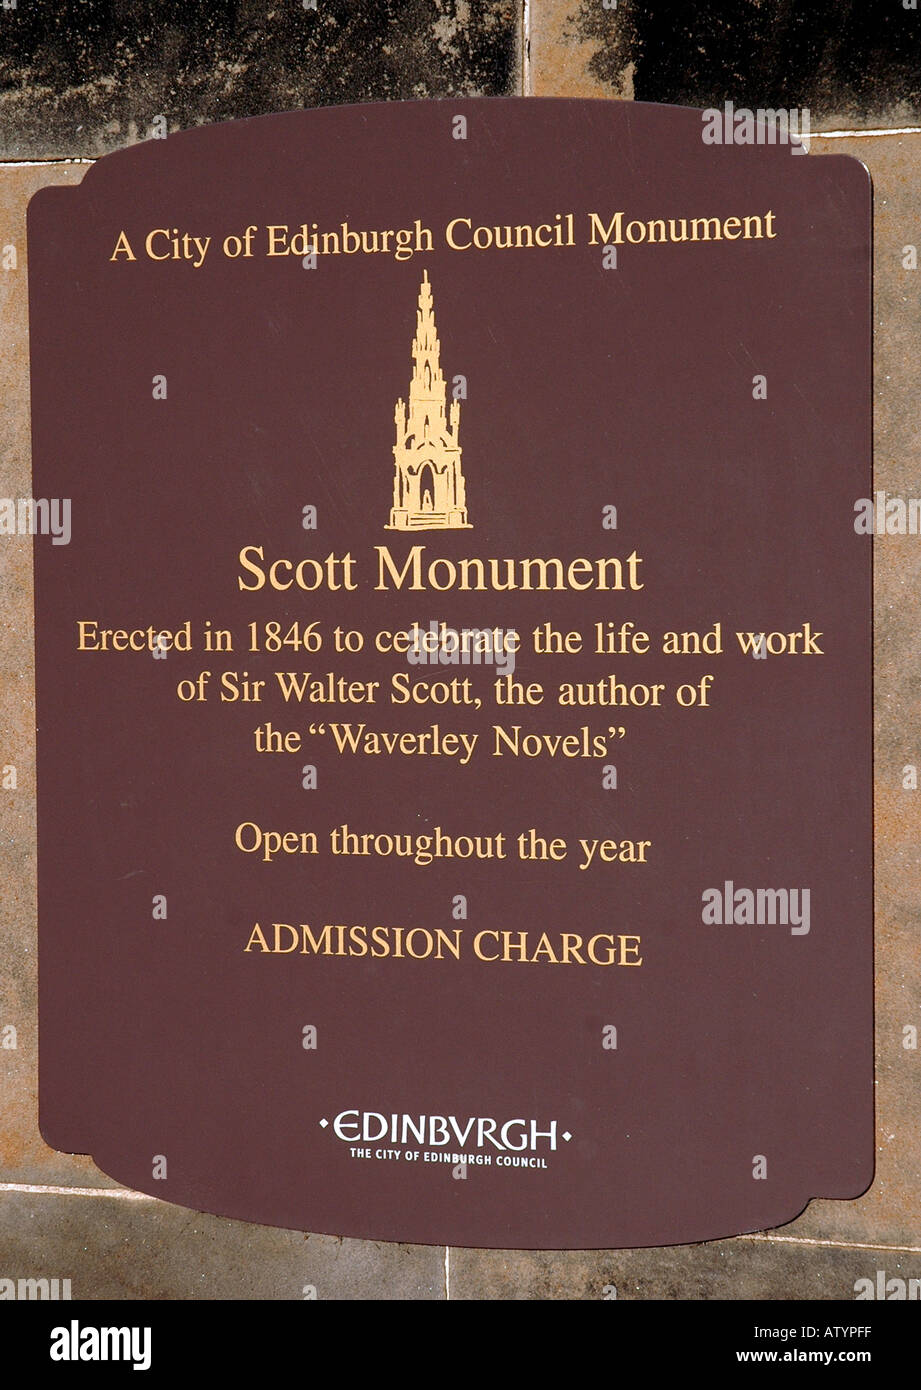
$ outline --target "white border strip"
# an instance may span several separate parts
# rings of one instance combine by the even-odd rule
[[[810,138],[816,139],[859,138],[914,134],[921,134],[921,127],[901,127],[897,128],[863,129],[828,131],[812,130]]]
[[[0,161],[0,168],[42,167],[56,165],[89,165],[95,163],[94,159],[79,157],[61,157],[41,160],[20,160]]]
[[[854,1249],[897,1252],[902,1253],[921,1253],[921,1246],[904,1246],[841,1241],[790,1236],[780,1236],[768,1234],[750,1234],[737,1237],[736,1239],[756,1241],[767,1243],[784,1243],[840,1249]]]
[[[921,134],[921,126],[913,127],[880,128],[822,131],[812,129],[809,139],[864,138]],[[530,0],[523,0],[522,61],[522,84],[525,97],[531,95],[532,73],[530,50]],[[0,161],[0,169],[10,169],[64,165],[93,165],[97,159],[81,157],[58,157],[39,160],[18,160]]]
[[[23,1184],[0,1182],[0,1192],[15,1192],[33,1195],[51,1195],[112,1198],[125,1200],[146,1201],[154,1201],[159,1200],[147,1194],[124,1188],[111,1189],[87,1187]]]

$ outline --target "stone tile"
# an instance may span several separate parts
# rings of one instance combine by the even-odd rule
[[[303,1300],[305,1286],[313,1286],[318,1300],[432,1301],[444,1298],[444,1251],[439,1247],[386,1244],[305,1234],[203,1215],[147,1198],[44,1196],[17,1193],[0,1195],[0,1246],[3,1277],[70,1278],[73,1299],[208,1300]]]
[[[752,4],[747,0],[725,0],[719,5],[677,6],[669,0],[625,0],[605,6],[604,0],[530,0],[531,92],[537,95],[614,96],[705,108],[731,99],[737,106],[782,108],[809,107],[813,129],[917,125],[921,114],[921,33],[917,13],[898,5],[850,7],[846,23],[835,0],[814,0],[808,5],[783,6]]]
[[[530,23],[527,39],[525,74],[525,94],[544,97],[595,98],[615,97],[628,100],[633,98],[633,60],[627,54],[618,68],[604,67],[604,55],[610,39],[607,25],[593,33],[589,15],[580,16],[577,0],[532,0],[529,11]],[[597,8],[601,10],[601,0],[597,0]]]
[[[33,656],[32,541],[26,537],[4,537],[0,545],[0,768],[15,765],[17,788],[0,790],[0,857],[4,888],[0,898],[0,1029],[12,1024],[17,1031],[15,1050],[0,1045],[0,1181],[113,1187],[88,1158],[60,1155],[42,1143],[37,1118],[35,724]],[[16,247],[16,269],[0,270],[0,400],[0,497],[27,497],[31,495],[25,210],[32,193],[46,184],[78,183],[87,166],[60,164],[55,166],[0,168],[0,265],[4,264],[4,247]]]
[[[875,1280],[877,1270],[885,1270],[888,1278],[921,1278],[921,1248],[914,1252],[865,1250],[779,1241],[772,1238],[742,1239],[698,1245],[628,1251],[569,1252],[488,1252],[451,1248],[448,1253],[449,1292],[451,1300],[529,1301],[558,1300],[758,1300],[853,1300],[855,1280],[866,1277]]]
[[[394,99],[511,94],[520,90],[518,7],[514,0],[403,0],[314,0],[310,9],[298,0],[275,6],[244,0],[233,4],[191,0],[178,8],[162,0],[113,7],[107,0],[82,0],[82,4],[45,6],[20,3],[16,10],[0,12],[0,158],[55,158],[78,155],[95,156],[147,137],[160,117],[167,130],[297,108]]]

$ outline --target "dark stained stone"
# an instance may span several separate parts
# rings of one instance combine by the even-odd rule
[[[316,8],[304,8],[303,0],[281,0],[271,5],[253,0],[185,0],[180,7],[162,0],[70,0],[49,7],[19,0],[15,10],[0,9],[0,159],[93,157],[154,134],[155,117],[164,117],[167,130],[297,108],[374,101],[469,95],[507,95],[519,89],[518,4],[509,0],[315,0]]]
[[[621,91],[631,63],[634,99],[707,108],[731,99],[737,107],[809,108],[813,126],[843,119],[860,126],[915,124],[921,111],[921,10],[906,9],[899,0],[792,0],[780,5],[742,0],[720,0],[716,3],[677,5],[671,0],[622,1],[614,8],[606,8],[601,0],[573,0],[573,28],[582,40],[596,47],[588,71],[611,91]]]

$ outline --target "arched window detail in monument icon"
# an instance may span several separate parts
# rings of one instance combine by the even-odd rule
[[[419,487],[420,507],[423,512],[431,512],[435,510],[435,479],[433,469],[430,461],[426,461],[421,468],[419,475]]]

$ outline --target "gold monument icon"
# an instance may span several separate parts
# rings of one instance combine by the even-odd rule
[[[416,328],[412,351],[414,362],[407,407],[401,397],[395,407],[396,439],[394,450],[395,467],[393,504],[387,529],[411,530],[468,528],[465,488],[458,437],[460,401],[452,400],[449,417],[446,413],[446,383],[440,367],[440,346],[435,323],[431,285],[425,270],[419,293]]]

